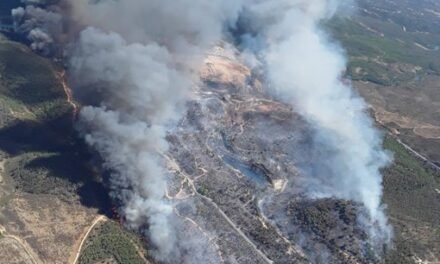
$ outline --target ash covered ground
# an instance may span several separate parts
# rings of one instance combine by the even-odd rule
[[[117,129],[108,131],[99,149],[108,168],[97,179],[101,192],[97,192],[96,184],[77,194],[69,181],[51,182],[57,176],[74,170],[65,177],[76,184],[78,175],[82,175],[87,183],[94,171],[75,172],[80,166],[58,166],[66,161],[71,163],[70,154],[50,161],[53,174],[48,177],[39,170],[33,171],[20,169],[34,156],[27,157],[29,150],[47,150],[41,146],[23,149],[23,158],[12,152],[3,160],[6,196],[0,193],[0,233],[7,239],[0,242],[15,246],[22,236],[38,254],[28,254],[38,263],[59,263],[68,255],[82,263],[161,263],[154,256],[155,246],[148,239],[160,241],[165,230],[175,230],[161,247],[176,239],[180,255],[174,263],[403,263],[438,262],[440,238],[439,233],[439,176],[435,163],[438,151],[435,121],[436,79],[435,46],[415,42],[414,48],[402,53],[425,59],[414,66],[398,63],[388,64],[376,58],[390,59],[385,55],[392,54],[382,42],[360,41],[368,30],[371,40],[390,38],[390,32],[380,33],[382,29],[398,32],[368,19],[372,14],[364,10],[368,17],[333,21],[349,53],[349,70],[355,86],[371,105],[376,121],[391,130],[392,137],[386,137],[384,146],[395,153],[394,165],[384,169],[384,196],[377,196],[378,206],[383,202],[390,207],[385,212],[396,231],[392,244],[385,246],[369,244],[365,228],[360,226],[363,207],[351,201],[336,199],[310,199],[305,186],[311,175],[327,175],[320,164],[324,160],[332,160],[328,150],[316,148],[314,130],[293,104],[285,104],[265,93],[275,87],[265,87],[271,74],[257,72],[259,67],[247,67],[239,51],[224,43],[205,54],[204,66],[200,73],[202,82],[197,82],[188,93],[192,95],[178,125],[165,136],[170,148],[158,148],[165,134],[132,139]],[[130,121],[137,118],[147,131],[150,127],[148,111],[155,112],[146,102],[143,91],[159,87],[152,95],[163,95],[162,89],[169,90],[164,102],[178,92],[174,88],[182,85],[191,88],[190,68],[172,60],[164,62],[166,66],[173,65],[184,78],[170,79],[171,86],[154,85],[143,87],[155,78],[137,79],[147,73],[155,72],[121,56],[105,65],[95,65],[105,73],[109,68],[117,72],[130,69],[123,80],[106,80],[115,91],[128,90],[114,95],[124,97],[131,92],[136,102],[142,101],[137,110],[121,107],[117,99],[108,101],[115,111],[121,111],[128,120],[112,120],[123,128],[139,128]],[[126,212],[133,208],[131,203],[121,205],[114,222],[102,216],[90,202],[89,194],[104,200],[101,178],[116,170],[116,181],[126,178],[125,184],[107,187],[113,191],[113,202],[118,206],[128,192],[135,191],[138,218],[128,219]],[[5,122],[13,116],[15,122],[41,117],[32,115],[38,112],[25,100],[17,107],[17,100],[10,100],[13,83],[4,82],[5,98],[1,98]],[[54,86],[65,110],[69,112],[68,125],[62,122],[62,127],[72,132],[70,112],[78,109],[67,84],[59,85],[65,72],[53,75],[58,79],[48,86]],[[394,72],[388,72],[391,76],[371,76],[371,63],[380,68],[389,66],[403,75],[413,71],[417,75],[426,66],[426,82],[419,83],[425,76],[415,76],[412,86],[403,90],[396,86],[407,82],[406,78],[394,79]],[[65,223],[54,217],[54,222],[63,224],[49,241],[45,238],[49,230],[37,231],[42,221],[39,205],[48,206],[47,220],[56,212],[58,218],[67,215]],[[55,206],[48,202],[61,197],[64,192],[66,205],[78,204],[78,209],[91,208],[84,217],[74,217],[79,223],[68,221],[74,211],[50,210]],[[413,129],[414,134],[428,140],[426,152],[417,153],[425,143],[405,145],[407,131],[398,128]],[[166,221],[169,200],[175,217],[170,217],[170,228],[151,233],[157,218]],[[167,192],[163,203],[162,182],[161,165],[167,166]],[[371,44],[375,49],[358,48],[362,52],[378,50],[380,54],[353,54],[359,44]],[[423,120],[409,120],[400,113],[413,112],[417,107]],[[421,93],[420,86],[431,94],[417,101],[417,106],[406,102]],[[10,138],[33,146],[38,141],[26,134],[23,138]],[[70,79],[86,79],[96,75],[85,70]],[[97,120],[91,118],[90,123],[97,136],[102,136]],[[339,191],[351,194],[360,188],[347,188],[337,185]],[[34,79],[20,68],[16,82],[20,83],[22,76]],[[122,45],[102,57],[109,58],[126,46]],[[26,85],[23,89],[34,97],[35,86]],[[79,151],[77,165],[90,157]],[[101,151],[110,144],[125,140],[125,144],[115,144],[111,151]],[[160,163],[137,167],[149,160],[156,160],[156,154]],[[65,228],[81,226],[86,232],[78,238],[79,230]],[[60,244],[48,246],[61,238],[66,242],[62,249]],[[21,126],[14,126],[5,135],[14,134]],[[104,37],[100,32],[88,30],[89,37],[97,35]],[[113,155],[128,146],[128,150],[114,159]],[[63,145],[63,152],[72,153],[74,148]],[[377,186],[382,194],[382,176]],[[77,92],[76,99],[88,104]],[[129,228],[140,233],[125,234]],[[437,12],[426,9],[429,14],[438,16]],[[161,120],[160,127],[165,127],[167,120]],[[68,252],[75,237],[75,248]],[[151,159],[137,160],[147,154]],[[99,112],[106,113],[108,109],[100,107]],[[115,163],[108,167],[108,157]],[[81,58],[90,58],[90,54],[82,54]],[[4,52],[5,57],[10,58],[12,53]],[[15,96],[21,100],[27,93]],[[346,144],[341,150],[357,144]],[[369,149],[370,143],[358,149]],[[141,73],[134,78],[131,71]],[[402,42],[402,36],[398,35],[396,41]],[[317,69],[310,67],[314,77]],[[34,215],[30,219],[23,212]],[[119,250],[108,250],[108,245]],[[171,113],[177,119],[180,113]],[[147,142],[146,150],[140,145]],[[400,61],[408,58],[391,58]],[[88,62],[100,61],[98,57]],[[52,144],[49,139],[43,145]],[[131,179],[126,176],[140,175]],[[407,32],[406,24],[401,30]],[[87,99],[96,98],[86,94]],[[400,45],[391,45],[393,50]],[[29,51],[20,46],[22,52]],[[48,112],[59,113],[57,109]]]
[[[241,61],[237,52],[228,46],[217,47],[207,55],[201,75],[203,83],[194,88],[195,96],[188,104],[188,110],[175,131],[169,133],[170,151],[165,156],[170,172],[168,198],[177,202],[176,213],[185,220],[189,235],[193,232],[204,234],[208,253],[203,263],[216,263],[215,259],[230,263],[343,263],[367,263],[375,261],[374,255],[368,255],[365,232],[357,225],[358,207],[351,202],[331,199],[312,200],[305,197],[298,184],[305,175],[299,169],[312,162],[308,148],[311,138],[311,128],[289,105],[281,103],[265,93],[259,73],[250,71]]]

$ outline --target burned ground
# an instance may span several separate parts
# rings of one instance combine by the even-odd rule
[[[342,35],[335,35],[348,49],[350,64],[348,72],[355,81],[354,85],[370,105],[374,116],[392,135],[386,138],[385,147],[394,153],[394,164],[384,171],[384,200],[395,234],[392,247],[388,248],[380,262],[365,242],[365,233],[358,225],[360,206],[348,201],[332,199],[311,199],[304,197],[298,184],[303,176],[302,164],[313,163],[313,154],[306,151],[311,139],[308,124],[290,107],[262,92],[261,76],[249,70],[238,58],[219,48],[207,56],[206,65],[201,74],[203,82],[194,87],[196,97],[188,105],[188,111],[176,130],[169,133],[170,151],[163,154],[170,172],[167,196],[177,204],[175,212],[183,227],[182,242],[204,243],[202,263],[208,259],[228,263],[329,263],[413,263],[425,261],[439,262],[440,177],[438,171],[403,147],[396,139],[400,139],[434,162],[439,162],[438,115],[438,66],[433,62],[439,55],[433,43],[438,42],[437,29],[427,26],[428,21],[404,1],[405,12],[388,12],[386,5],[394,2],[363,1],[368,12],[346,21],[335,21],[333,25]],[[49,61],[34,55],[22,45],[3,40],[0,44],[1,67],[0,92],[0,148],[1,152],[0,199],[0,255],[9,263],[66,263],[78,238],[99,213],[108,212],[109,203],[107,193],[94,162],[97,157],[84,146],[72,126],[71,106],[66,101],[54,67]],[[86,241],[80,259],[80,263],[121,263],[125,260],[143,262],[142,256],[148,256],[149,247],[133,234],[122,230],[119,224],[111,222],[97,227]],[[402,21],[401,15],[414,14],[417,23]],[[428,10],[428,17],[439,16]],[[138,255],[139,244],[145,246]],[[193,253],[189,249],[182,255]],[[26,78],[35,78],[35,83]]]

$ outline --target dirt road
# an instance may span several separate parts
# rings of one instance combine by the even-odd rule
[[[97,224],[103,221],[107,221],[109,219],[105,216],[103,215],[96,217],[92,224],[86,231],[86,232],[81,235],[80,240],[77,241],[80,243],[75,243],[75,245],[74,249],[71,254],[71,256],[69,259],[68,263],[75,264],[77,263],[80,256],[81,251],[85,241],[90,233]]]
[[[3,237],[12,239],[23,248],[24,252],[28,255],[30,260],[35,264],[41,264],[43,263],[38,256],[33,250],[27,243],[27,242],[22,239],[21,238],[7,233],[5,228],[2,226],[0,226],[0,233]]]
[[[398,138],[395,139],[407,150],[423,161],[427,163],[433,167],[434,168],[440,170],[440,166],[439,166],[432,162],[427,158],[413,149],[411,147],[404,143]]]

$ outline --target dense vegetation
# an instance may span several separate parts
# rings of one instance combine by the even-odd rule
[[[80,198],[83,204],[89,206],[96,206],[105,210],[108,195],[104,189],[97,174],[93,172],[93,167],[91,161],[93,157],[74,129],[72,107],[66,100],[66,95],[63,89],[57,67],[48,59],[38,56],[22,45],[2,39],[0,43],[0,155],[8,159],[4,163],[6,180],[11,181],[16,190],[36,194],[50,194],[66,200],[76,200]]]
[[[432,27],[426,28],[426,32],[418,31],[407,25],[410,25],[399,17],[394,17],[393,13],[382,14],[379,6],[381,1],[359,1],[370,10],[374,10],[375,12],[360,12],[352,17],[337,17],[326,24],[334,38],[338,40],[347,51],[349,59],[348,75],[355,80],[368,81],[387,86],[394,85],[413,80],[423,74],[440,74],[440,46],[440,32]],[[429,25],[433,20],[426,20],[426,16],[415,14],[410,17],[414,20],[420,20],[418,24]],[[403,8],[402,12],[410,12]]]
[[[34,54],[30,50],[26,50],[23,46],[11,42],[0,45],[0,72],[1,76],[0,83],[0,100],[3,106],[8,106],[15,112],[22,114],[21,118],[37,121],[44,121],[58,118],[71,110],[71,106],[65,102],[65,95],[55,68],[50,61]]]
[[[143,250],[139,252],[136,246],[140,244],[139,239],[135,235],[124,230],[116,223],[112,221],[107,221],[94,229],[89,236],[84,248],[79,259],[79,264],[92,264],[100,261],[112,259],[119,264],[144,264],[145,262],[139,254],[144,254]]]
[[[385,189],[385,202],[393,209],[392,213],[405,215],[438,225],[440,225],[440,203],[439,196],[435,189],[440,189],[440,172],[429,165],[418,159],[407,150],[393,138],[389,137],[385,141],[385,147],[394,153],[394,162],[392,166],[385,171],[384,183]]]
[[[414,258],[419,257],[425,259],[431,256],[426,256],[426,252],[433,252],[437,257],[440,252],[438,245],[440,245],[440,231],[438,227],[440,226],[440,196],[437,190],[440,190],[440,171],[434,170],[431,166],[416,158],[407,150],[393,138],[387,137],[385,141],[385,147],[394,153],[394,161],[393,165],[385,170],[384,185],[384,200],[387,205],[392,223],[395,229],[395,249],[386,257],[386,263],[400,264],[403,263],[414,263]]]

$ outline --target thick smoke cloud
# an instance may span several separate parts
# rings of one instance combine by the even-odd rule
[[[99,151],[105,161],[105,165],[111,172],[112,194],[122,203],[121,210],[131,228],[142,229],[148,226],[147,234],[157,250],[156,255],[158,259],[169,261],[179,258],[176,229],[173,223],[173,205],[164,199],[166,188],[166,175],[160,154],[167,152],[166,131],[173,122],[179,118],[186,98],[197,78],[192,72],[196,72],[204,51],[222,38],[224,27],[236,19],[239,9],[234,1],[193,1],[189,7],[186,1],[145,1],[141,0],[88,2],[90,1],[71,1],[72,18],[79,27],[85,27],[79,35],[79,39],[73,46],[70,56],[70,76],[78,90],[99,96],[99,104],[85,107],[80,114],[80,127],[88,143]]]
[[[167,261],[180,260],[176,226],[183,226],[173,223],[173,205],[164,198],[166,190],[166,173],[161,155],[167,151],[166,130],[179,118],[191,88],[197,80],[198,67],[206,50],[223,38],[225,28],[235,23],[240,11],[240,2],[232,0],[194,0],[190,5],[184,0],[163,1],[159,0],[94,1],[84,0],[47,1],[39,0],[23,0],[25,5],[11,11],[19,33],[27,35],[33,49],[48,55],[54,45],[61,45],[58,36],[65,34],[72,38],[66,50],[69,63],[69,77],[76,92],[92,104],[83,108],[79,116],[79,128],[88,143],[100,153],[111,176],[112,195],[121,203],[121,211],[129,227],[146,232],[156,249],[156,258]],[[62,32],[62,24],[68,24],[70,32]],[[66,18],[61,16],[61,8],[68,13]],[[184,251],[189,250],[185,244]],[[192,237],[192,244],[196,243]]]
[[[157,43],[163,45],[175,52],[188,54],[191,48],[206,48],[222,37],[224,26],[235,22],[240,10],[240,1],[228,0],[224,1],[216,0],[212,1],[200,0],[194,0],[189,5],[187,1],[180,0],[174,1],[166,1],[154,0],[104,1],[90,5],[88,0],[71,1],[72,17],[78,24],[91,25],[107,31],[113,31],[124,37],[128,42]]]
[[[300,188],[312,198],[332,197],[356,201],[366,206],[367,215],[360,220],[368,229],[372,242],[378,244],[389,241],[391,234],[381,201],[382,193],[382,177],[379,170],[387,165],[390,159],[386,152],[382,149],[382,138],[368,114],[365,102],[353,92],[349,84],[341,80],[346,67],[346,63],[343,51],[336,44],[332,43],[319,26],[322,21],[333,16],[337,10],[342,1],[320,0],[269,1],[256,1],[254,5],[248,7],[241,21],[243,27],[249,31],[242,29],[244,44],[264,41],[257,53],[264,66],[271,90],[283,100],[292,104],[295,108],[315,129],[308,162],[301,165],[305,176],[299,182]]]
[[[165,140],[165,125],[175,114],[175,107],[182,98],[183,92],[189,88],[189,82],[172,65],[170,54],[162,47],[155,45],[146,46],[139,44],[129,44],[116,33],[106,33],[94,28],[88,28],[82,32],[71,60],[71,75],[80,78],[79,87],[103,87],[103,100],[101,106],[87,106],[80,112],[80,123],[88,143],[99,151],[105,160],[105,166],[112,171],[111,183],[113,196],[122,203],[122,209],[128,225],[137,230],[148,223],[150,237],[163,256],[171,255],[174,248],[175,239],[169,218],[173,210],[171,204],[163,200],[166,188],[165,173],[161,166],[159,153],[166,151],[167,147]]]
[[[53,48],[54,41],[54,37],[57,38],[62,35],[62,17],[57,7],[53,6],[49,8],[43,8],[35,6],[36,2],[34,1],[27,1],[25,7],[19,7],[12,10],[11,13],[15,26],[16,32],[25,35],[31,43],[31,48],[46,55],[50,53]]]
[[[269,90],[283,100],[292,104],[314,128],[310,160],[301,164],[305,176],[298,183],[300,188],[312,198],[334,197],[356,201],[364,205],[367,213],[361,221],[369,230],[372,241],[387,241],[391,234],[381,203],[382,191],[380,169],[389,162],[389,156],[381,149],[381,136],[368,116],[365,103],[341,80],[346,64],[343,51],[329,39],[320,27],[320,23],[337,13],[341,0],[194,0],[190,2],[183,0],[103,0],[99,1],[79,0],[61,0],[64,12],[68,12],[68,21],[60,15],[60,8],[51,5],[54,1],[24,0],[26,6],[14,9],[12,13],[19,32],[26,34],[31,41],[33,49],[47,53],[63,34],[62,25],[68,23],[74,37],[68,50],[70,78],[76,92],[94,101],[80,112],[79,127],[87,142],[99,151],[105,162],[105,167],[112,172],[111,181],[112,194],[121,204],[121,210],[131,228],[144,230],[157,250],[157,258],[170,261],[179,257],[177,232],[173,217],[173,205],[164,198],[166,190],[166,175],[161,154],[167,151],[166,132],[180,116],[192,87],[197,80],[197,70],[205,51],[224,37],[224,28],[234,28],[234,33],[240,34],[241,46],[255,53],[266,73]]]

